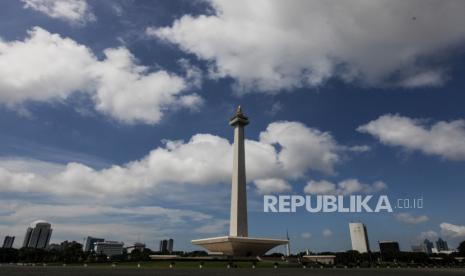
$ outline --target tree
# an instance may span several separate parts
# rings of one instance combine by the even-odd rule
[[[0,263],[6,263],[13,262],[17,262],[19,258],[18,254],[18,250],[13,248],[0,248]]]
[[[459,253],[461,256],[465,256],[465,241],[462,241],[459,246],[458,249]]]
[[[82,244],[81,244],[74,241],[70,242],[62,243],[62,251],[63,261],[68,262],[77,262],[83,259],[83,257]]]

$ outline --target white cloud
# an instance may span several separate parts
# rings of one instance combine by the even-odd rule
[[[63,165],[55,163],[49,162],[45,162],[33,159],[27,159],[11,157],[0,157],[0,167],[13,173],[21,173],[25,171],[32,173],[43,173],[47,175],[58,173],[63,169]]]
[[[365,184],[356,179],[347,179],[340,182],[336,184],[325,180],[318,181],[310,180],[304,188],[304,192],[308,194],[322,194],[347,195],[354,194],[356,193],[373,194],[381,191],[387,189],[387,185],[381,181],[377,181],[372,184]]]
[[[75,24],[85,24],[86,22],[95,21],[96,19],[95,15],[92,12],[86,0],[21,0],[24,4],[24,8],[29,8],[40,12],[52,18],[60,19]]]
[[[435,240],[439,237],[438,233],[432,230],[428,230],[430,231],[421,232],[419,236],[416,238],[420,241],[424,241],[423,240],[427,239],[431,241]]]
[[[206,224],[194,229],[194,232],[202,234],[224,234],[226,231],[229,225],[229,220],[218,220],[215,222],[210,222]]]
[[[413,75],[403,80],[401,84],[406,87],[411,88],[421,87],[425,87],[432,86],[430,87],[438,86],[442,86],[445,81],[445,77],[443,72],[439,71],[426,71],[420,73],[416,75]]]
[[[297,0],[291,1],[269,0],[248,1],[208,0],[214,12],[199,16],[185,15],[174,21],[171,26],[161,28],[151,27],[146,30],[147,34],[177,44],[183,50],[211,63],[210,71],[213,77],[229,76],[237,80],[237,86],[244,91],[258,89],[268,93],[275,93],[279,90],[322,85],[328,79],[334,77],[350,82],[359,82],[370,85],[393,83],[406,87],[435,86],[443,84],[445,76],[436,64],[425,64],[425,58],[461,44],[465,39],[465,19],[462,14],[465,5],[464,1],[447,1],[437,5],[434,1],[427,4],[420,0],[404,1],[370,1],[364,0],[342,1],[311,1]]]
[[[322,231],[322,235],[325,237],[329,237],[332,236],[333,232],[329,229],[325,229]]]
[[[440,224],[441,232],[444,235],[455,238],[464,238],[465,236],[465,226],[455,225],[450,223],[446,223],[444,222]]]
[[[92,85],[88,70],[96,61],[94,56],[90,49],[68,38],[63,38],[56,34],[52,34],[41,28],[36,27],[28,32],[28,37],[23,41],[4,42],[0,40],[0,102],[11,105],[23,102],[27,100],[40,101],[46,101],[52,99],[64,99],[77,90],[89,90]]]
[[[357,128],[359,132],[367,133],[372,135],[379,139],[381,143],[392,146],[400,146],[408,150],[418,150],[428,155],[437,155],[449,160],[465,160],[465,120],[457,120],[448,122],[440,121],[429,126],[423,120],[413,119],[397,115],[388,114],[382,116],[377,119]]]
[[[255,185],[259,194],[266,194],[277,193],[288,192],[292,191],[292,186],[286,181],[282,179],[272,178],[270,179],[259,179],[255,180]]]
[[[429,217],[424,215],[418,216],[416,216],[416,217],[409,213],[399,213],[394,215],[396,219],[402,222],[413,225],[418,224],[425,222],[429,220]]]
[[[317,181],[313,181],[313,180],[309,182],[308,182],[306,186],[304,188],[304,192],[308,194],[334,194],[336,190],[336,184],[330,182],[325,180]]]
[[[163,217],[173,222],[179,223],[186,219],[194,221],[201,221],[213,218],[209,215],[194,211],[175,209],[170,209],[156,206],[117,207],[105,205],[83,205],[75,204],[65,205],[59,204],[55,205],[49,204],[40,204],[21,202],[11,202],[7,201],[0,204],[3,211],[1,215],[3,223],[8,222],[14,222],[29,223],[33,220],[39,218],[52,221],[55,220],[69,219],[69,221],[77,217],[90,219],[94,217],[103,215],[108,216],[152,216]]]
[[[310,239],[312,236],[312,234],[308,232],[305,232],[301,234],[301,237],[304,239]]]
[[[93,100],[97,110],[125,123],[133,123],[140,122],[152,124],[158,123],[166,111],[172,109],[185,108],[196,109],[202,104],[202,100],[198,94],[186,92],[189,88],[197,86],[199,81],[195,74],[193,67],[188,68],[186,79],[163,70],[152,72],[146,67],[138,64],[136,59],[125,47],[104,49],[104,60],[98,60],[90,49],[69,38],[64,38],[57,34],[52,34],[38,26],[28,32],[28,37],[23,41],[4,42],[0,39],[0,102],[12,108],[17,108],[21,110],[21,104],[28,101],[37,101],[46,102],[63,100],[76,92],[82,92],[89,93]]]
[[[260,141],[269,144],[280,144],[282,148],[277,157],[277,161],[283,165],[283,169],[291,173],[295,177],[300,177],[308,165],[315,169],[328,173],[333,173],[334,164],[340,162],[340,156],[337,154],[338,148],[337,144],[329,133],[306,127],[302,124],[297,122],[277,122],[269,125],[266,131],[260,134]]]
[[[0,191],[7,192],[34,193],[50,193],[56,195],[86,198],[103,198],[109,196],[115,199],[120,198],[127,200],[144,196],[162,195],[168,190],[177,187],[184,187],[189,184],[198,185],[208,185],[218,183],[229,183],[232,165],[232,146],[228,140],[211,134],[196,134],[188,141],[165,141],[165,145],[153,150],[140,160],[136,160],[123,165],[114,165],[108,168],[97,170],[80,163],[70,163],[63,165],[33,162],[30,170],[27,165],[30,161],[26,160],[19,165],[14,166],[4,160],[8,166],[0,167]],[[339,147],[330,135],[294,122],[276,122],[271,124],[260,135],[259,141],[246,140],[247,178],[250,182],[257,181],[259,190],[290,189],[285,179],[294,179],[304,176],[307,171],[333,172],[333,166],[339,161],[338,152]],[[53,172],[39,171],[33,168],[44,168],[53,167]],[[278,151],[274,145],[280,146]],[[291,157],[295,153],[295,158]]]
[[[150,73],[147,68],[136,64],[136,60],[128,50],[124,48],[119,48],[115,49],[108,49],[104,51],[106,58],[104,61],[96,63],[92,70],[95,75],[97,82],[96,92],[93,96],[96,105],[96,109],[126,123],[133,123],[139,121],[153,124],[159,122],[163,114],[163,110],[167,108],[186,107],[196,108],[202,104],[201,98],[196,94],[182,94],[182,91],[186,89],[188,85],[184,79],[162,70]]]
[[[357,146],[352,146],[347,148],[349,151],[359,153],[367,152],[371,150],[371,148],[369,146],[365,145],[355,145]]]

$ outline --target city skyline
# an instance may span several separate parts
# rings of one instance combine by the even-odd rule
[[[49,250],[57,247],[61,248],[64,243],[68,243],[68,239],[59,243],[49,243],[51,232],[51,224],[45,221],[37,220],[28,227],[26,233],[22,246],[13,246],[15,236],[5,236],[2,248],[20,248],[29,247]],[[394,246],[395,250],[400,251],[399,242],[390,240],[378,240],[379,249],[372,249],[368,235],[367,227],[361,222],[348,222],[349,229],[348,236],[351,242],[351,247],[334,252],[343,252],[353,250],[360,253],[379,252],[383,254],[381,244],[384,244],[385,250],[392,251]],[[83,252],[95,252],[96,248],[104,246],[106,250],[101,249],[101,252],[108,250],[111,252],[118,252],[123,249],[146,248],[146,245],[140,241],[136,241],[125,247],[125,242],[112,241],[90,236],[83,239],[82,248]],[[412,249],[402,250],[405,252],[422,252],[428,254],[433,254],[442,253],[449,254],[458,250],[455,248],[449,248],[446,240],[438,236],[436,241],[425,238],[419,245],[413,244],[409,247]],[[161,239],[158,244],[158,253],[169,254],[182,251],[174,250],[174,239],[170,238],[168,239]],[[280,253],[286,256],[303,252],[310,252],[308,249],[295,251],[290,251],[290,244],[289,242],[280,250],[271,250],[267,253]],[[44,235],[45,247],[38,246],[39,241],[41,237],[40,229],[44,227],[49,230]],[[38,232],[36,229],[35,245],[31,243],[31,236],[37,226],[40,230]],[[286,240],[291,241],[287,232],[286,234]],[[198,251],[197,247],[192,251]],[[320,253],[317,250],[312,253]],[[322,251],[327,253],[327,250]],[[157,251],[150,249],[155,252]]]
[[[76,0],[80,8],[61,10],[40,0],[3,1],[0,6],[0,211],[0,236],[15,236],[14,247],[21,247],[27,225],[38,219],[50,222],[54,228],[50,244],[72,239],[81,242],[87,235],[131,244],[141,240],[150,248],[157,248],[160,240],[173,238],[181,251],[199,249],[189,241],[227,233],[229,228],[231,177],[233,138],[226,122],[239,104],[254,121],[247,129],[246,156],[249,235],[285,239],[288,229],[292,251],[343,251],[352,247],[347,223],[360,220],[367,226],[372,249],[381,240],[399,241],[400,249],[405,251],[427,239],[435,242],[441,236],[452,249],[465,239],[465,218],[462,213],[465,172],[465,81],[463,77],[465,33],[462,1],[446,1],[438,13],[434,4],[425,5],[418,1],[381,2],[371,5],[358,1],[352,5],[322,1],[282,3],[273,0],[263,4],[241,1],[229,4],[225,1],[110,1]],[[391,198],[422,199],[423,208],[397,209],[392,213],[263,213],[263,194],[387,195]]]

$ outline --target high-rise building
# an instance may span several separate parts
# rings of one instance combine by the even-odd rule
[[[447,242],[445,241],[440,238],[436,241],[436,247],[439,252],[443,251],[447,251],[449,250]]]
[[[102,254],[108,256],[106,257],[110,257],[123,254],[123,248],[124,244],[123,242],[111,241],[103,241],[101,242],[96,242],[94,243],[95,247],[94,249],[97,254]]]
[[[352,250],[356,250],[360,253],[365,253],[370,251],[369,242],[368,237],[367,230],[364,224],[359,222],[352,222],[354,223],[349,223],[349,227],[352,246]]]
[[[31,224],[31,226],[27,229],[23,244],[23,247],[28,247],[33,248],[44,249],[48,246],[51,236],[53,229],[51,228],[51,224],[45,221],[37,221]]]
[[[164,254],[169,253],[171,254],[173,252],[174,240],[172,239],[167,239],[169,240],[164,239],[162,240],[160,240],[159,247],[159,252]]]
[[[28,247],[28,246],[32,232],[33,228],[29,227],[28,227],[25,235],[22,247],[25,248],[23,247]]]
[[[433,252],[433,243],[427,239],[425,239],[423,243],[424,252],[428,254],[432,254]]]
[[[161,240],[159,246],[159,251],[162,253],[167,253],[168,251],[168,242],[165,238],[164,240]]]
[[[169,239],[167,243],[167,249],[168,253],[171,253],[169,254],[173,253],[174,240],[173,239]]]
[[[85,252],[90,252],[94,250],[95,244],[97,242],[104,242],[104,240],[103,238],[99,238],[88,236],[86,239],[86,241],[84,249]]]
[[[4,239],[3,245],[2,248],[11,248],[13,247],[14,239],[15,241],[15,236],[6,236]]]
[[[393,258],[397,256],[400,252],[399,243],[395,241],[378,241],[380,252],[380,253],[383,258],[384,259],[389,258]]]

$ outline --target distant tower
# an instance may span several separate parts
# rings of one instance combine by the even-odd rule
[[[4,241],[2,247],[3,248],[12,248],[14,243],[15,237],[16,236],[5,236]]]
[[[33,229],[34,228],[28,227],[25,235],[22,247],[25,248],[23,247],[28,247],[29,242],[30,240]]]
[[[426,238],[423,242],[423,246],[424,252],[428,254],[432,254],[433,252],[433,243],[427,239]]]
[[[27,229],[25,237],[23,244],[23,247],[26,247],[43,249],[47,248],[51,237],[52,231],[51,224],[45,221],[37,221],[31,224],[31,226]]]
[[[447,242],[443,240],[440,237],[436,242],[436,247],[438,251],[447,251],[449,250]]]
[[[167,249],[168,253],[172,254],[173,252],[174,241],[171,237],[168,241],[167,245]]]
[[[287,256],[290,256],[291,255],[290,246],[290,240],[288,230],[286,230],[286,238],[288,242],[286,246],[286,250]]]
[[[244,128],[249,122],[248,118],[243,114],[240,105],[236,111],[235,116],[230,119],[229,124],[234,127],[233,165],[232,177],[231,196],[230,231],[230,236],[237,237],[248,237],[247,207],[246,184],[245,158],[244,139]]]
[[[165,239],[164,239],[160,241],[159,250],[160,252],[164,254],[168,253],[168,247],[169,241]]]
[[[359,222],[357,223],[349,223],[350,234],[352,246],[352,250],[356,250],[360,253],[365,253],[370,251],[367,230],[364,224]]]

